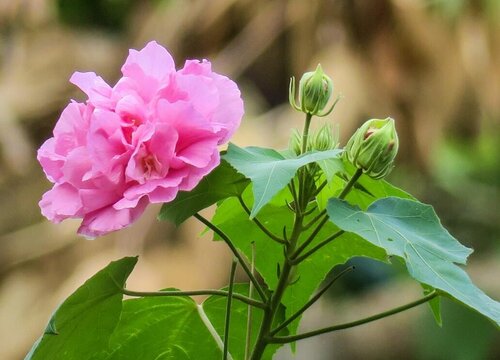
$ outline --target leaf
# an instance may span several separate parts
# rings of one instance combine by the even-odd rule
[[[435,321],[438,326],[442,327],[441,303],[441,299],[440,297],[436,297],[434,298],[428,302],[429,308],[430,308],[433,315]],[[435,289],[425,284],[421,284],[424,290],[424,295],[427,295],[434,291]]]
[[[235,360],[244,359],[245,349],[245,342],[247,329],[248,311],[248,306],[240,301],[232,301],[232,307],[230,328],[229,351]],[[227,297],[220,297],[212,296],[203,302],[202,306],[208,318],[222,339],[224,335],[224,326]],[[252,332],[251,340],[252,348],[258,336],[259,328],[263,318],[263,309],[253,308],[252,313],[252,324],[251,328]],[[281,345],[275,344],[268,344],[262,360],[269,360]],[[234,289],[235,292],[243,295],[248,296],[249,284],[235,284]],[[281,306],[274,321],[276,325],[284,320],[284,308]],[[287,335],[286,331],[280,335]],[[257,295],[254,299],[259,299]]]
[[[344,201],[333,198],[329,201],[327,209],[330,219],[343,230],[355,233],[385,250],[390,255],[400,256],[405,262],[410,275],[417,280],[426,285],[439,289],[499,324],[500,320],[500,304],[489,297],[472,283],[465,271],[455,264],[465,264],[467,257],[472,251],[461,244],[446,231],[442,226],[432,207],[412,200],[389,197],[377,201],[370,205],[366,211],[362,211],[359,207],[353,206]]]
[[[318,161],[317,162],[317,163],[323,172],[323,173],[325,177],[328,182],[332,181],[335,175],[345,170],[343,162],[341,158],[329,158],[331,159],[326,159]]]
[[[35,344],[25,359],[34,360],[38,359],[65,360],[89,359],[101,350],[107,348],[109,339],[119,320],[122,307],[122,294],[120,290],[137,262],[137,257],[128,257],[111,263],[105,268],[89,279],[60,305],[51,318],[44,334]]]
[[[175,199],[171,202],[163,204],[158,216],[159,220],[168,220],[178,225],[185,221],[185,220],[199,211],[219,201],[232,196],[239,196],[247,186],[249,182],[245,177],[237,173],[226,161],[222,160],[219,166],[208,175],[192,190],[188,192],[180,192]]]
[[[227,153],[224,157],[233,167],[252,181],[253,185],[254,202],[251,213],[251,218],[255,217],[260,210],[282,189],[290,182],[299,168],[310,163],[318,161],[337,157],[341,154],[341,150],[332,150],[320,152],[309,152],[298,157],[290,159],[286,158],[276,150],[256,147],[241,148],[235,145],[230,143],[228,148]]]
[[[116,330],[110,340],[109,350],[97,359],[102,360],[109,360],[116,359],[125,360],[148,359],[174,360],[193,359],[220,359],[222,354],[222,343],[220,339],[213,336],[202,319],[203,309],[195,303],[193,299],[188,297],[147,297],[123,301],[123,310],[121,318]]]

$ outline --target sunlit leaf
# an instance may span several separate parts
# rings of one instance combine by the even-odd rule
[[[337,158],[340,154],[342,150],[333,150],[318,152],[310,152],[295,158],[286,158],[276,150],[256,147],[241,148],[233,144],[229,144],[227,153],[224,157],[233,167],[252,181],[254,200],[251,215],[253,217],[282,189],[289,183],[299,168],[310,163],[326,159]]]

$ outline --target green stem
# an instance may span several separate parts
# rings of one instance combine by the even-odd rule
[[[306,117],[304,125],[303,133],[302,135],[301,154],[303,154],[307,151],[307,147],[309,132],[312,116],[311,114],[306,114]]]
[[[268,308],[264,311],[264,316],[252,355],[250,360],[260,360],[269,341],[271,329],[275,315],[279,307],[283,295],[288,285],[290,275],[294,265],[289,262],[290,261],[285,260],[276,289],[271,298],[268,304],[269,304]],[[291,254],[294,249],[301,231],[301,229],[303,218],[297,214],[294,222],[294,226],[290,240],[287,246],[287,255]]]
[[[224,338],[223,347],[223,360],[227,360],[228,358],[229,333],[230,327],[231,309],[233,294],[235,273],[238,262],[239,261],[234,257],[231,267],[229,284],[227,302],[225,318]]]
[[[120,290],[122,294],[134,297],[173,297],[196,296],[207,296],[205,295],[220,296],[226,297],[229,295],[227,291],[219,290],[208,289],[187,291],[158,291],[154,292],[136,291],[131,290],[122,288]],[[257,307],[262,309],[266,309],[266,304],[242,295],[237,293],[232,295],[234,298],[243,302],[251,306]]]
[[[263,301],[267,301],[267,297],[264,291],[256,278],[249,268],[244,259],[234,245],[230,239],[222,230],[198,213],[193,216],[213,231],[219,235],[228,246],[234,255],[238,260],[243,269],[255,287],[260,296]]]
[[[365,318],[355,321],[328,327],[305,333],[296,335],[275,337],[269,339],[269,343],[289,343],[304,339],[323,334],[357,326],[387,317],[410,309],[427,302],[438,296],[438,292],[434,291],[420,299],[402,306]]]
[[[246,334],[245,351],[244,360],[248,360],[249,358],[251,345],[252,325],[252,316],[253,310],[252,306],[248,306],[247,315],[247,327]],[[252,251],[251,268],[251,272],[254,273],[255,269],[255,243],[252,243]],[[253,285],[250,281],[249,287],[249,291],[248,296],[253,299]]]
[[[321,230],[324,225],[328,222],[329,218],[326,209],[319,213],[325,215],[323,219],[314,230],[311,234],[299,247],[292,256],[291,259],[293,259],[294,263],[298,263],[296,259],[315,238]],[[340,194],[338,198],[343,200],[348,194],[356,182],[362,174],[362,170],[358,169],[346,185]],[[337,237],[342,234],[337,233],[324,240],[319,247],[315,247],[315,250],[311,252],[308,252],[308,256]]]
[[[287,242],[275,235],[269,230],[255,217],[252,220],[269,238],[281,244],[285,244]],[[238,196],[239,201],[242,207],[247,214],[250,215],[251,213],[250,209],[247,206],[241,196]]]
[[[350,191],[356,182],[362,174],[362,169],[357,169],[356,171],[344,188],[340,195],[337,197],[340,199],[344,199]]]
[[[316,216],[306,224],[303,226],[302,230],[306,230],[310,228],[313,225],[326,214],[326,210],[323,210]]]
[[[276,328],[270,332],[270,336],[273,336],[283,329],[287,327],[291,323],[300,316],[318,300],[337,280],[341,277],[354,269],[354,267],[352,266],[345,269],[333,278],[316,294],[304,305],[295,313],[289,318]]]

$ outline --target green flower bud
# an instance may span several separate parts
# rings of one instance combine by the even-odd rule
[[[330,123],[323,126],[314,134],[311,145],[313,150],[324,151],[335,149],[338,145],[338,132],[334,132],[333,128]]]
[[[375,179],[380,179],[386,176],[392,169],[394,160],[398,151],[399,143],[395,127],[395,122],[391,117],[384,119],[371,119],[364,123],[354,134],[348,142],[345,149],[345,154],[348,160],[358,168],[363,170],[364,173]]]
[[[291,78],[289,93],[289,101],[293,108],[304,113],[321,117],[328,115],[333,109],[338,99],[334,103],[328,110],[324,111],[333,93],[333,83],[330,77],[325,74],[319,64],[314,72],[306,72],[302,77],[299,83],[299,104],[296,103],[295,98],[295,78]]]

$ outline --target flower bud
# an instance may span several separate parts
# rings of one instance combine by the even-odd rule
[[[335,132],[330,124],[325,124],[314,134],[311,145],[313,150],[321,151],[325,151],[335,149],[338,145],[338,132]]]
[[[324,110],[332,95],[333,91],[333,83],[330,77],[325,74],[319,64],[314,72],[305,72],[299,83],[299,106],[295,101],[295,79],[292,77],[290,84],[289,95],[290,102],[293,108],[304,113],[321,117],[329,114],[333,109],[336,102],[333,105],[329,110],[325,111]]]
[[[345,152],[347,159],[366,174],[375,179],[380,179],[386,176],[392,170],[393,162],[398,150],[399,143],[395,127],[395,122],[391,117],[384,119],[371,119],[364,123],[353,135],[346,145]]]

